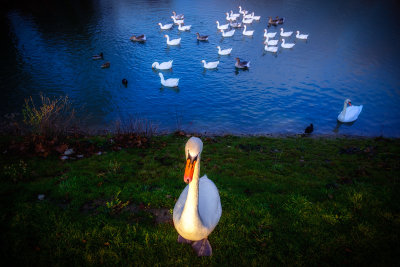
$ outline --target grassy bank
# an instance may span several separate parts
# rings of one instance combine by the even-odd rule
[[[0,185],[2,258],[17,265],[97,265],[102,264],[114,266],[133,265],[149,266],[158,265],[250,265],[254,266],[301,265],[394,265],[399,262],[400,218],[400,139],[335,139],[236,137],[203,138],[204,146],[200,175],[207,174],[219,188],[223,211],[220,222],[209,238],[214,251],[211,258],[197,258],[189,246],[176,243],[177,235],[171,220],[172,209],[183,188],[184,146],[188,138],[183,136],[161,136],[152,138],[146,145],[117,151],[107,150],[106,144],[113,142],[110,137],[97,137],[89,140],[101,153],[63,161],[58,156],[50,155],[46,157],[16,155],[8,151],[9,138],[3,139],[0,160],[2,168]],[[44,200],[37,199],[43,193]]]

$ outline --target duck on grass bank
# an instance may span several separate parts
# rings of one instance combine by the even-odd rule
[[[187,142],[185,147],[186,163],[184,178],[184,182],[188,184],[182,192],[174,207],[173,214],[173,220],[175,228],[178,233],[178,243],[190,244],[198,256],[212,256],[212,248],[208,240],[208,237],[217,225],[220,219],[222,212],[221,202],[218,190],[214,183],[205,175],[200,178],[200,165],[201,155],[203,148],[203,143],[198,137],[191,137]]]

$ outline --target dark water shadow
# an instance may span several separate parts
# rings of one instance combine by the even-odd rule
[[[343,123],[337,120],[337,123],[334,129],[333,128],[333,132],[338,133],[339,133],[339,130],[342,125],[344,125],[344,127],[351,127],[356,121],[351,122],[347,123]]]
[[[160,90],[160,92],[164,92],[166,90],[170,90],[176,93],[179,93],[180,91],[179,87],[166,87],[161,85]]]

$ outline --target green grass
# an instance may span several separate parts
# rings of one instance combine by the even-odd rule
[[[127,149],[64,162],[55,157],[17,157],[3,152],[0,157],[1,169],[0,193],[1,209],[1,258],[16,265],[103,265],[112,266],[138,265],[143,266],[172,265],[274,266],[285,265],[396,265],[400,259],[400,186],[400,139],[321,139],[299,138],[234,137],[203,138],[204,146],[201,165],[201,175],[207,174],[219,189],[223,211],[220,222],[209,238],[213,251],[213,257],[197,258],[190,246],[176,243],[177,233],[171,223],[157,223],[154,211],[172,212],[176,200],[185,186],[183,182],[185,137],[161,136],[152,138],[149,147]],[[45,199],[41,201],[37,198],[39,194],[45,194]],[[4,138],[2,145],[10,139]]]

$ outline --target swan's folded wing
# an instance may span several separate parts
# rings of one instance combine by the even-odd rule
[[[207,228],[212,229],[217,225],[222,214],[222,210],[219,193],[217,188],[213,182],[205,175],[199,179],[199,212],[202,222]]]

